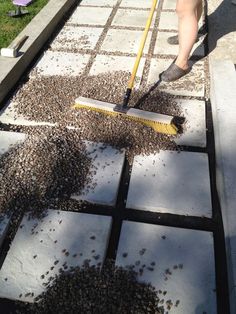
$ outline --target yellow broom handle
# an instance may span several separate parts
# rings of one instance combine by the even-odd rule
[[[145,28],[142,39],[139,49],[138,55],[137,55],[136,59],[131,76],[128,86],[129,89],[132,89],[134,85],[134,82],[137,72],[140,62],[143,52],[144,47],[146,42],[147,37],[150,27],[154,13],[156,6],[158,0],[153,0],[152,6],[150,12]]]

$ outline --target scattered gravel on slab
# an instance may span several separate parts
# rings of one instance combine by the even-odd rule
[[[45,313],[82,313],[93,313],[102,314],[106,313],[117,314],[146,314],[150,313],[155,314],[159,314],[163,313],[163,307],[161,310],[158,305],[159,299],[157,290],[149,284],[138,282],[136,273],[131,269],[126,269],[119,267],[115,267],[108,263],[102,270],[97,266],[91,267],[86,261],[84,266],[74,268],[69,271],[65,271],[61,268],[61,274],[55,277],[53,282],[49,282],[47,290],[42,295],[35,300],[39,302],[27,306],[23,305],[19,306],[24,309],[24,313],[44,314]],[[23,313],[21,309],[17,313]]]
[[[80,139],[78,132],[74,132],[63,127],[51,128],[48,127],[47,131],[43,132],[39,129],[34,129],[22,144],[12,148],[0,158],[0,212],[5,212],[7,210],[11,212],[21,212],[33,210],[32,214],[36,215],[44,209],[44,205],[52,198],[62,197],[69,198],[72,193],[81,191],[86,183],[90,182],[91,160],[85,151],[85,146]]]

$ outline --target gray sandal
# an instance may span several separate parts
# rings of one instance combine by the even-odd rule
[[[161,80],[167,82],[172,82],[177,80],[189,73],[191,71],[191,67],[190,67],[186,70],[184,70],[178,66],[174,63],[172,63],[167,70],[164,71],[160,76]]]

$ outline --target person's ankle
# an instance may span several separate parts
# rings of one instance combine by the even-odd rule
[[[189,60],[182,60],[178,58],[175,60],[175,64],[179,67],[184,70],[187,70],[189,68],[188,61]]]

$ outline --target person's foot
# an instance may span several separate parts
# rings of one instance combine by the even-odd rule
[[[185,64],[183,65],[176,63],[178,61],[174,61],[160,76],[161,80],[167,82],[172,82],[177,80],[189,73],[191,71],[191,67],[189,65]]]

